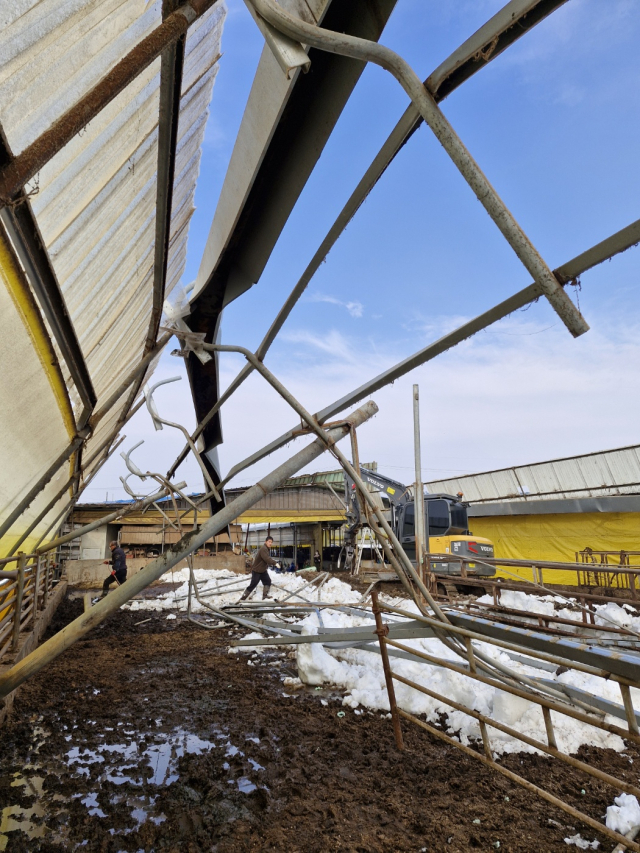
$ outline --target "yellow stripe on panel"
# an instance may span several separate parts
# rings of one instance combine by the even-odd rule
[[[27,330],[57,402],[62,419],[70,439],[75,438],[76,430],[74,414],[67,389],[60,368],[59,363],[38,307],[26,281],[24,274],[15,258],[13,251],[4,232],[0,228],[0,271],[8,292]]]

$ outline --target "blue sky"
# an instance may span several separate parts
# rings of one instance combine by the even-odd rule
[[[640,249],[633,249],[583,276],[578,299],[592,331],[574,341],[544,300],[498,324],[375,395],[381,414],[361,430],[361,459],[378,461],[382,470],[399,480],[412,480],[411,384],[420,383],[422,404],[423,477],[430,479],[638,443],[640,383],[637,377]],[[551,267],[557,266],[639,217],[640,68],[636,60],[640,21],[640,7],[631,0],[571,0],[446,99],[442,109],[492,183]],[[398,155],[318,272],[268,356],[267,364],[312,412],[529,283],[530,278],[430,131],[423,126]],[[225,311],[222,341],[255,348],[342,206],[409,102],[397,82],[378,67],[367,67],[288,223],[259,283]],[[190,234],[185,284],[195,278],[263,42],[242,0],[229,0],[222,55],[211,107]],[[422,79],[504,4],[491,0],[445,3],[432,0],[399,0],[381,41],[407,58]],[[252,377],[223,411],[224,445],[219,449],[223,471],[294,424],[296,420],[261,380]],[[154,432],[148,415],[141,413],[127,425],[127,447],[144,436],[146,445],[136,452],[150,469],[166,470],[180,446],[179,438]],[[157,393],[165,416],[194,424],[185,380]],[[86,491],[88,500],[117,496],[123,463],[116,454]],[[237,484],[251,484],[291,452],[285,449],[237,478]],[[184,373],[181,361],[166,355],[158,368],[158,378]],[[229,381],[242,364],[234,355],[221,360],[222,382]],[[181,473],[194,489],[201,486],[195,466],[188,462]],[[335,467],[330,458],[319,459],[315,470]],[[260,429],[250,412],[263,413]]]

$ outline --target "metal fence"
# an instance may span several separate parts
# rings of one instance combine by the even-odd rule
[[[379,601],[375,589],[372,594],[374,613],[396,742],[399,749],[404,749],[401,720],[411,723],[537,795],[547,802],[622,845],[615,850],[640,850],[632,835],[624,837],[571,804],[501,764],[495,757],[490,730],[504,734],[590,777],[608,785],[616,792],[623,791],[637,796],[640,792],[638,788],[597,768],[559,748],[555,728],[563,716],[618,735],[636,745],[640,744],[638,717],[633,706],[630,689],[640,688],[638,658],[630,656],[621,667],[622,654],[602,650],[591,659],[576,660],[574,645],[568,640],[566,649],[558,642],[551,642],[530,632],[528,637],[513,635],[510,643],[486,631],[482,619],[456,619],[453,611],[447,613],[448,621],[417,615]],[[444,668],[472,682],[479,682],[539,706],[546,734],[546,743],[477,710],[470,701],[467,705],[393,671],[390,655]],[[478,644],[493,644],[516,659],[551,670],[558,667],[585,673],[617,683],[620,693],[620,703],[598,701],[584,691],[572,690],[570,695],[563,695],[563,685],[495,669],[495,662],[481,653]],[[395,695],[394,680],[476,720],[481,739],[478,745],[466,745],[440,728],[398,706]],[[403,624],[423,627],[424,632],[414,631],[406,636],[427,636],[429,631],[452,648],[457,644],[458,661],[421,651],[395,639],[399,632],[396,621],[383,623],[382,613],[394,619],[401,617],[411,621]]]
[[[428,569],[436,575],[453,580],[470,581],[476,580],[484,586],[498,585],[506,589],[512,585],[509,580],[494,579],[478,575],[478,567],[498,569],[518,582],[543,587],[548,584],[560,587],[565,585],[567,573],[575,573],[575,580],[571,582],[572,595],[600,600],[619,600],[621,591],[635,601],[640,600],[640,566],[615,566],[604,563],[598,564],[568,563],[534,559],[524,560],[501,558],[471,558],[454,554],[427,554],[425,561]],[[599,590],[598,595],[584,589]],[[530,573],[532,580],[528,580],[524,573]],[[450,573],[453,566],[457,568],[455,574]]]
[[[59,571],[53,557],[33,554],[27,555],[20,551],[18,555],[0,560],[0,661],[6,653],[17,649],[21,632],[33,626],[39,613],[46,608],[47,602],[52,589],[59,579]],[[6,569],[9,564],[16,564],[16,569]]]

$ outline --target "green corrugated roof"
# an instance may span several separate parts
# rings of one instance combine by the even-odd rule
[[[339,470],[302,475],[290,478],[285,481],[280,488],[287,487],[294,487],[308,485],[323,485],[329,483],[334,487],[338,487],[342,488],[344,485],[344,474],[342,470]],[[377,462],[370,463],[361,463],[361,467],[367,468],[377,472]]]

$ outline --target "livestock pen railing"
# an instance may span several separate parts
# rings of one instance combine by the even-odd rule
[[[468,579],[481,578],[483,585],[491,584],[493,580],[485,575],[478,575],[477,568],[489,568],[500,572],[518,582],[543,586],[547,585],[583,587],[627,591],[633,600],[640,600],[640,566],[619,566],[603,564],[589,564],[562,562],[534,559],[522,560],[518,559],[474,557],[451,554],[432,554],[425,555],[426,568],[437,575],[445,574],[450,576],[452,563],[455,568],[453,576]],[[606,598],[606,594],[594,595],[581,591],[580,594],[587,598]],[[567,575],[574,578],[567,585]],[[443,572],[444,565],[448,571]],[[527,577],[530,573],[531,581]]]
[[[638,656],[599,647],[595,641],[590,644],[561,639],[552,640],[533,631],[518,632],[484,619],[464,616],[454,610],[446,610],[445,621],[381,602],[374,588],[372,592],[372,605],[396,743],[401,751],[404,747],[401,720],[409,722],[530,791],[577,820],[617,842],[616,853],[626,849],[640,851],[640,845],[634,841],[635,830],[624,836],[593,817],[574,805],[505,766],[496,753],[496,739],[506,735],[588,777],[609,786],[615,793],[624,792],[638,797],[640,790],[635,785],[608,773],[570,753],[570,747],[562,744],[558,731],[566,721],[573,721],[619,736],[629,743],[640,746],[639,716],[633,706],[631,688],[640,689]],[[473,686],[456,697],[410,678],[397,670],[403,658],[451,672],[458,678],[486,685],[505,695],[510,695],[539,708],[544,735],[534,736],[530,726],[523,731],[499,719],[495,709],[485,714],[475,704]],[[401,706],[396,699],[394,681],[419,692],[437,703],[474,719],[478,725],[479,743],[469,743]],[[556,667],[606,680],[619,688],[621,701],[603,700],[584,691],[567,688],[564,684],[504,667],[497,658],[486,655],[487,644],[492,645],[508,656],[531,667],[552,670]],[[452,657],[406,643],[406,638],[436,637],[455,653]],[[391,620],[383,623],[383,613]],[[409,621],[398,624],[397,617]]]
[[[45,608],[52,589],[59,579],[59,571],[52,556],[18,553],[17,555],[0,560],[0,660],[9,651],[15,651],[18,645],[20,633],[34,624],[39,613]],[[11,564],[15,564],[15,568],[8,568]]]

